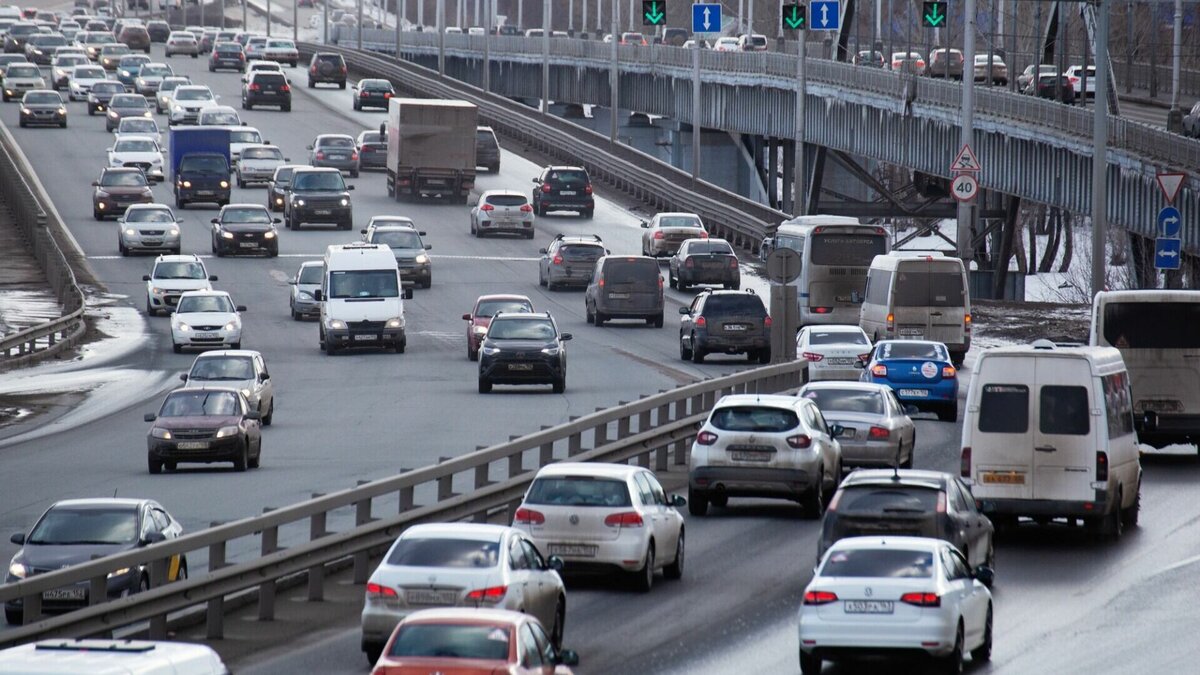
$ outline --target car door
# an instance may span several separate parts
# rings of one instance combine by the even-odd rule
[[[536,624],[528,623],[526,625],[532,634],[542,656],[543,668],[541,672],[547,675],[553,675],[556,671],[556,663],[558,660],[557,652],[545,628]]]
[[[672,551],[675,542],[671,540],[668,532],[669,528],[663,510],[664,505],[659,503],[648,480],[646,472],[639,472],[634,475],[635,490],[641,504],[641,512],[644,519],[648,519],[652,525],[652,531],[656,545],[656,564],[664,563],[669,557],[668,551]]]
[[[671,503],[664,489],[651,471],[643,474],[662,513],[663,530],[662,547],[661,559],[665,562],[669,553],[673,562],[683,524],[683,517]]]
[[[511,536],[508,543],[508,564],[509,574],[508,585],[510,590],[516,590],[520,595],[520,607],[524,612],[536,615],[538,610],[536,588],[536,582],[531,584],[531,566],[519,537]]]
[[[148,511],[157,531],[161,532],[166,540],[171,540],[177,538],[182,530],[181,526],[175,521],[163,510],[155,506],[150,506]],[[181,554],[170,556],[168,566],[167,581],[176,581],[186,577],[186,573],[183,568],[183,558]]]
[[[980,557],[980,552],[976,551],[976,541],[977,535],[975,531],[976,523],[970,516],[964,496],[957,488],[954,480],[948,480],[945,486],[945,490],[947,506],[945,517],[949,520],[948,527],[949,540],[962,551],[966,551],[969,557]]]
[[[809,428],[813,442],[818,444],[821,452],[825,475],[823,479],[830,483],[834,489],[840,481],[841,456],[840,445],[830,434],[829,428],[821,412],[811,400],[802,399],[803,410],[801,417]]]
[[[1094,423],[1090,411],[1100,406],[1092,400],[1092,388],[1084,385],[1091,380],[1090,366],[1085,359],[1057,359],[1051,373],[1044,368],[1037,372],[1037,415],[1033,430],[1033,499],[1082,502],[1095,500],[1095,491],[1091,486],[1095,460]]]
[[[520,545],[529,567],[528,574],[529,578],[528,589],[529,593],[526,598],[527,611],[535,616],[545,625],[553,625],[556,611],[560,580],[556,572],[550,569],[534,545],[524,538],[519,536],[514,538]]]
[[[273,405],[273,384],[271,380],[269,372],[261,355],[255,355],[254,360],[256,375],[256,384],[259,394],[260,406],[264,414],[268,413],[271,409]]]
[[[541,648],[528,622],[523,622],[518,629],[517,639],[518,645],[518,655],[517,672],[521,675],[551,675],[555,669],[553,663],[547,663]]]
[[[681,314],[680,319],[680,337],[681,343],[685,343],[694,348],[691,342],[691,338],[695,320],[700,314],[703,302],[706,295],[700,294],[695,297],[688,308],[688,313]]]
[[[950,566],[951,580],[957,591],[960,601],[960,611],[964,624],[964,639],[967,646],[977,645],[980,641],[985,628],[987,607],[990,594],[983,585],[974,579],[971,568],[959,551],[947,547],[942,550]]]
[[[991,522],[978,508],[970,489],[960,479],[954,478],[953,483],[961,494],[965,505],[964,515],[970,522],[969,530],[973,536],[971,544],[972,557],[967,561],[972,569],[980,565],[988,564],[989,553],[992,549],[992,542],[994,527]]]

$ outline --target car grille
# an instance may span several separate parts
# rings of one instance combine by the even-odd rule
[[[359,322],[347,322],[348,330],[353,333],[380,333],[384,328],[386,322],[380,321],[363,321]]]
[[[222,329],[223,325],[206,325],[202,326],[193,326],[193,330],[200,332],[205,332],[218,331]]]
[[[115,202],[131,202],[136,201],[141,199],[141,195],[137,194],[112,194],[111,199]]]
[[[323,199],[316,199],[304,197],[305,205],[305,209],[334,209],[341,208],[341,198]]]
[[[184,429],[182,430],[175,430],[171,432],[174,440],[200,440],[213,438],[215,435],[215,430],[209,429]]]
[[[166,232],[163,230],[143,230],[139,233],[144,236],[163,236]]]

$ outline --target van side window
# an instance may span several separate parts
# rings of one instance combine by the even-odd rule
[[[1029,389],[1026,385],[988,384],[982,388],[978,421],[978,431],[990,433],[1025,433],[1028,429],[1029,401]]]
[[[1122,372],[1102,377],[1108,433],[1110,439],[1116,438],[1133,433],[1132,402],[1128,373]]]
[[[878,271],[872,270],[868,277],[866,292],[866,302],[871,304],[880,305],[887,305],[888,290],[891,284],[892,274],[890,271]]]
[[[1088,435],[1090,427],[1087,388],[1080,386],[1046,385],[1040,389],[1040,402],[1039,427],[1042,434],[1072,435]]]

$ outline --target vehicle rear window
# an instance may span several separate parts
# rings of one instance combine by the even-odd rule
[[[692,216],[667,216],[659,218],[658,222],[658,226],[664,228],[698,228],[703,229],[702,223],[696,218]]]
[[[724,294],[710,296],[704,303],[703,312],[707,316],[719,315],[748,315],[756,317],[766,317],[766,310],[761,300],[758,296],[746,294]]]
[[[811,330],[809,334],[809,345],[816,345],[843,344],[869,345],[870,343],[866,336],[860,331],[843,331]]]
[[[476,140],[481,143],[495,145],[495,138],[492,132],[488,131],[477,131]]]
[[[842,549],[830,554],[820,572],[820,576],[839,577],[919,578],[931,578],[934,565],[932,552],[892,549]]]
[[[608,507],[623,507],[632,506],[628,487],[624,481],[612,479],[594,478],[587,476],[541,477],[534,481],[525,499],[526,504]]]
[[[731,406],[717,409],[711,415],[709,423],[717,429],[727,431],[751,431],[769,433],[783,432],[796,428],[800,423],[798,415],[792,410],[768,407],[744,406]]]
[[[883,359],[933,359],[947,361],[948,357],[943,347],[937,344],[914,342],[895,341],[882,344],[879,348],[878,358]]]
[[[510,648],[510,630],[501,626],[418,623],[406,625],[400,628],[387,655],[395,657],[423,657],[441,659],[476,659],[496,661],[508,661]]]
[[[1087,388],[1079,386],[1045,385],[1040,388],[1040,400],[1039,427],[1042,434],[1077,435],[1087,435],[1090,427]]]
[[[546,180],[558,183],[583,185],[589,182],[586,172],[577,170],[554,170],[549,173]]]
[[[487,198],[488,203],[496,206],[517,207],[527,204],[527,199],[522,195],[492,195]]]
[[[481,317],[491,317],[500,312],[532,312],[533,308],[529,302],[524,300],[492,300],[480,302],[474,316]]]
[[[595,245],[564,245],[559,249],[559,253],[565,258],[572,261],[593,261],[597,260],[604,255],[604,251],[603,247]]]
[[[241,156],[244,159],[270,159],[283,160],[282,151],[277,148],[249,148],[242,151]]]
[[[880,393],[849,389],[814,388],[805,391],[802,396],[815,402],[818,408],[824,412],[845,412],[862,413],[882,415],[884,411],[884,403]]]
[[[652,260],[635,260],[611,260],[604,266],[603,273],[606,280],[611,283],[630,283],[657,284],[660,278],[660,270],[657,262]]]
[[[993,433],[1025,433],[1028,428],[1029,409],[1028,405],[1029,389],[1026,385],[1004,384],[986,384],[981,391],[978,427],[980,432]]]
[[[853,485],[842,488],[837,510],[839,514],[869,514],[873,515],[910,513],[915,514],[933,513],[936,509],[940,490],[914,486],[897,486]]]
[[[876,255],[886,254],[888,250],[888,243],[886,235],[876,234],[817,234],[812,237],[811,257],[813,264],[837,266],[855,266],[866,267],[870,265]]]
[[[498,563],[499,540],[435,538],[413,538],[400,540],[389,554],[387,561],[387,565],[419,567],[479,568],[495,567]]]
[[[286,84],[286,77],[281,74],[259,72],[254,77],[254,82],[260,84],[265,84],[275,86]]]
[[[383,136],[378,132],[369,132],[363,134],[361,137],[361,143],[379,143],[384,142]]]
[[[348,137],[326,137],[319,140],[317,144],[318,147],[353,147],[353,140]]]
[[[1115,302],[1105,304],[1103,315],[1103,336],[1104,342],[1119,349],[1200,349],[1200,331],[1195,328],[1200,325],[1200,303],[1176,302]]]
[[[687,250],[689,254],[694,254],[698,255],[705,254],[716,254],[733,255],[734,253],[730,245],[725,242],[705,241],[707,242],[697,242],[689,245]]]
[[[894,287],[894,301],[897,307],[960,307],[964,305],[964,295],[963,278],[960,272],[954,271],[935,272],[931,271],[905,271],[903,267],[898,271]]]

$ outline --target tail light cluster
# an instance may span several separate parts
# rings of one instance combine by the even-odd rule
[[[971,474],[972,450],[970,446],[962,448],[960,462],[960,476],[964,478],[969,478]]]
[[[821,591],[807,591],[804,596],[803,601],[803,605],[816,606],[828,604],[838,601],[838,597],[835,593],[827,591]]]
[[[532,213],[534,208],[529,204],[522,204],[519,210],[523,213]]]
[[[696,438],[696,443],[700,445],[709,446],[714,444],[718,439],[717,435],[708,431],[701,431]]]
[[[936,508],[936,512],[940,514],[946,513],[947,507],[947,498],[945,492],[939,492],[938,495]]]
[[[543,183],[541,187],[541,191],[544,193],[548,193],[552,190],[551,189],[550,185],[547,183]]]
[[[893,313],[889,313],[886,318],[886,326],[885,328],[886,332],[890,333],[894,332],[895,326],[894,327],[895,319]]]
[[[1108,480],[1109,466],[1107,453],[1103,451],[1096,451],[1096,459],[1095,480],[1099,482],[1103,482]]]
[[[491,212],[495,210],[495,207],[489,203],[485,203],[480,207],[480,211],[487,212]]]
[[[605,525],[611,527],[622,527],[639,528],[644,526],[644,522],[640,514],[636,512],[630,511],[611,514],[606,517],[604,521]]]
[[[810,307],[811,311],[816,314],[831,314],[833,307]]]
[[[900,602],[920,607],[940,607],[941,604],[939,595],[935,593],[912,592],[901,595]]]
[[[766,316],[763,321],[764,323],[764,328],[769,329],[773,326],[773,321],[770,316]]]
[[[552,264],[557,265],[561,265],[563,262],[563,258],[560,254],[556,254],[552,260]]]
[[[654,232],[653,238],[657,240],[660,240],[664,238],[664,233],[660,230]]]
[[[943,379],[954,379],[956,376],[956,369],[952,366],[944,366],[942,370],[942,375]]]
[[[964,314],[964,332],[969,335],[971,331],[972,321],[972,317],[970,313]]]
[[[507,586],[494,586],[481,589],[476,589],[469,592],[466,597],[468,600],[495,603],[503,599],[507,592]]]
[[[730,264],[730,268],[733,269],[738,269],[739,266],[738,261],[736,257],[731,257],[729,262]]]
[[[585,195],[592,195],[593,193],[593,189],[591,185],[592,184],[588,184],[586,185],[585,185],[583,190]]]
[[[869,431],[869,438],[877,440],[887,440],[890,436],[890,430],[884,427],[872,426]]]
[[[260,90],[260,85],[256,83],[255,83],[250,84],[248,88],[251,92],[252,91],[256,92]]]
[[[871,375],[875,377],[886,377],[888,373],[887,366],[883,364],[877,364],[871,367]]]
[[[798,434],[786,438],[786,441],[791,448],[798,449],[805,449],[810,447],[812,442],[811,438],[804,434]]]
[[[515,524],[538,525],[544,524],[545,520],[544,514],[536,510],[525,508],[520,508],[515,512],[514,521]]]
[[[707,321],[704,316],[700,316],[695,319],[694,323],[696,327],[702,327],[700,328],[706,327]]]
[[[315,155],[316,159],[320,160],[325,158],[325,153],[321,151],[317,151]]]
[[[819,362],[823,360],[824,356],[821,354],[813,352],[803,352],[801,357],[810,362]]]
[[[280,91],[283,92],[290,92],[290,86],[286,84],[285,84],[280,87]]]
[[[366,587],[366,596],[374,598],[385,598],[389,597],[394,598],[398,597],[398,593],[395,589],[375,583],[368,583]]]

